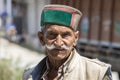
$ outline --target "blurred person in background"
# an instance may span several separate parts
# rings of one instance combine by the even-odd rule
[[[17,32],[15,24],[12,22],[12,19],[8,18],[7,22],[5,26],[6,34],[7,38],[11,41],[16,41],[16,36]]]
[[[45,46],[45,52],[47,55],[40,63],[33,68],[29,69],[26,69],[23,74],[23,80],[112,80],[111,71],[111,67],[110,65],[100,61],[96,59],[89,59],[80,55],[79,54],[76,50],[75,47],[77,43],[77,41],[79,37],[79,31],[77,31],[77,28],[79,24],[80,19],[82,15],[82,13],[78,10],[74,8],[68,6],[62,5],[46,5],[43,9],[41,16],[41,24],[42,28],[41,32],[38,32],[38,37],[43,46]]]
[[[0,30],[2,27],[2,19],[0,15]]]

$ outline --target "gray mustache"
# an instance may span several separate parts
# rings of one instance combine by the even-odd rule
[[[50,45],[47,45],[46,43],[45,47],[50,50],[55,49],[56,49],[55,45],[54,44]],[[72,48],[72,46],[69,47],[64,44],[65,45],[63,45],[59,48],[67,50]]]

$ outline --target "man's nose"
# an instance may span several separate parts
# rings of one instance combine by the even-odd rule
[[[59,34],[56,38],[55,42],[54,43],[56,47],[61,47],[63,44],[62,38]]]

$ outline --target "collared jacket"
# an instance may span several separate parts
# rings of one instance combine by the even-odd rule
[[[110,68],[112,67],[110,65],[102,62],[96,59],[89,59],[78,54],[75,49],[74,49],[72,53],[72,55],[70,59],[68,58],[67,64],[65,61],[66,64],[64,65],[63,63],[64,67],[62,67],[63,72],[62,76],[57,80],[112,80]],[[23,75],[23,80],[46,80],[44,76],[45,76],[45,74],[47,71],[47,66],[46,62],[47,58],[46,56],[38,65],[31,69],[25,70],[25,71]],[[59,72],[58,74],[60,74]],[[49,80],[48,78],[47,80]]]

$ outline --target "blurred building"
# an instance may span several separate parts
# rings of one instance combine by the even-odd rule
[[[39,48],[40,45],[38,40],[37,37],[37,33],[40,29],[40,17],[41,11],[44,5],[49,4],[50,4],[50,0],[0,0],[0,14],[3,18],[4,22],[4,27],[6,23],[7,25],[7,20],[11,18],[11,19],[16,26],[17,31],[17,35],[19,42],[24,42],[22,41],[26,40],[26,43],[36,48]]]
[[[112,46],[120,47],[120,33],[119,35],[120,29],[120,17],[119,19],[120,15],[119,16],[120,12],[120,0],[68,0],[70,1],[66,0],[51,0],[51,3],[54,4],[60,4],[72,6],[79,9],[83,14],[80,25],[81,38],[80,42],[81,41],[85,42],[88,38],[90,42],[94,44],[94,43],[98,44],[100,40],[100,43],[106,45],[110,45],[111,41],[112,42]]]
[[[34,47],[35,48],[40,49],[42,48],[39,43],[39,41],[37,37],[37,33],[40,29],[40,17],[41,11],[44,5],[48,4],[51,2],[48,0],[30,0],[32,1],[26,0],[14,0],[12,1],[13,9],[12,7],[13,11],[12,9],[13,13],[12,11],[13,15],[13,19],[18,28],[17,27],[18,31],[18,34],[22,34],[22,37],[25,38],[27,44],[28,44]]]

